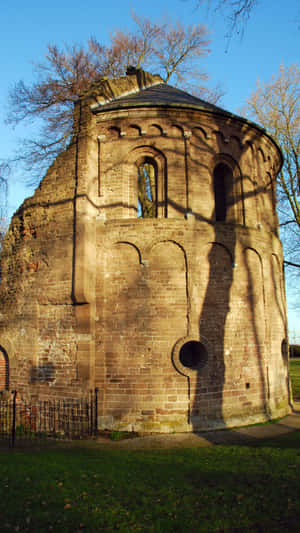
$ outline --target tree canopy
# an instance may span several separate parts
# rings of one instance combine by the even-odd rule
[[[117,77],[125,75],[128,67],[144,68],[155,74],[160,74],[163,80],[167,82],[171,79],[173,84],[194,92],[204,93],[203,83],[208,76],[199,68],[199,58],[209,53],[208,29],[202,25],[184,26],[179,22],[153,22],[149,19],[140,17],[133,13],[132,17],[135,24],[135,31],[126,31],[116,30],[110,37],[110,45],[106,46],[93,37],[84,45],[67,45],[61,48],[54,44],[49,45],[43,62],[35,65],[36,81],[28,85],[22,80],[18,81],[10,91],[9,100],[9,113],[7,122],[13,125],[26,121],[37,123],[40,127],[40,133],[36,138],[24,140],[16,159],[25,163],[25,169],[32,171],[33,183],[54,159],[68,144],[72,132],[73,110],[74,103],[83,91],[88,93],[89,87],[103,77]],[[213,101],[217,99],[216,93],[205,92],[205,96]]]

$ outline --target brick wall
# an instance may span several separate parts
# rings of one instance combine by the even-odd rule
[[[275,178],[280,166],[280,154],[270,138],[244,120],[198,109],[143,107],[103,111],[90,109],[91,99],[82,99],[75,110],[74,140],[52,166],[32,198],[26,200],[14,217],[3,247],[1,292],[0,345],[4,348],[10,338],[10,387],[32,396],[77,396],[94,387],[99,387],[99,425],[105,427],[151,431],[184,431],[249,423],[283,415],[290,410],[286,353],[283,348],[287,329],[282,267],[283,262],[275,206]],[[158,205],[156,218],[138,219],[137,168],[142,161],[153,161],[156,171]],[[227,168],[224,183],[226,220],[216,221],[214,179],[219,178],[215,168]],[[189,367],[183,364],[182,348],[187,342],[201,351],[199,363]]]

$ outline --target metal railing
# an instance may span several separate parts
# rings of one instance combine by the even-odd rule
[[[10,447],[15,447],[17,441],[32,440],[48,437],[53,438],[66,438],[71,439],[88,438],[96,435],[98,430],[97,420],[98,418],[98,390],[97,388],[85,398],[56,400],[56,399],[29,401],[24,400],[14,391],[6,394],[6,399],[0,399],[0,440],[7,442]]]

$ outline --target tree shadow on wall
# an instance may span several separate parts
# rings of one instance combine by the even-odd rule
[[[197,370],[196,383],[194,378],[190,377],[190,385],[194,390],[194,396],[191,407],[191,424],[196,431],[200,426],[214,427],[215,423],[222,424],[223,418],[223,403],[225,372],[225,354],[224,343],[227,317],[230,310],[230,291],[233,280],[233,271],[234,259],[222,243],[223,239],[222,230],[215,226],[215,237],[208,255],[209,269],[209,277],[200,317],[199,332],[200,342],[207,345],[208,355],[207,368]],[[235,232],[232,236],[232,248],[234,251],[234,242]]]
[[[199,340],[207,339],[208,351],[208,362],[206,368],[197,370],[189,378],[189,386],[191,397],[191,408],[188,416],[193,428],[197,430],[201,424],[207,425],[207,420],[223,422],[223,402],[225,391],[225,375],[226,357],[230,357],[225,351],[228,320],[230,313],[230,296],[233,283],[236,248],[236,231],[233,227],[237,219],[226,220],[227,213],[234,208],[234,203],[243,203],[246,198],[255,198],[260,191],[257,187],[255,192],[247,191],[235,196],[232,191],[235,183],[222,176],[221,170],[213,178],[221,182],[215,185],[216,220],[209,220],[199,213],[192,213],[196,221],[207,222],[213,229],[207,257],[208,265],[208,278],[204,297],[198,309],[199,323]],[[122,313],[108,318],[116,322],[118,335],[126,337],[129,327],[135,324],[135,336],[131,340],[129,359],[132,354],[139,352],[139,329],[144,329],[143,318],[149,330],[149,337],[154,337],[153,316],[141,310],[147,300],[147,283],[134,275],[127,286],[115,294],[116,308],[122,301]],[[113,347],[114,342],[105,355],[111,366],[110,379],[124,386],[124,399],[131,402],[127,409],[134,409],[134,381],[128,373],[128,366],[120,364],[116,356],[119,346]],[[31,369],[31,383],[42,383],[54,381],[55,367],[51,362]],[[252,314],[252,325],[256,342],[259,346],[258,338],[255,306],[250,297],[250,310]],[[140,309],[133,306],[129,296],[138,285],[140,289]],[[76,221],[74,217],[73,254],[73,286],[74,284],[76,235]],[[189,205],[173,205],[174,209],[182,215],[187,213]],[[93,204],[87,195],[79,195],[76,190],[74,198],[69,200],[74,202],[74,212],[76,212],[75,200],[81,197],[86,197],[87,201]],[[259,350],[257,356],[261,370],[261,380],[263,383],[262,356]],[[115,410],[121,412],[124,406],[121,398]],[[196,162],[201,172],[210,172],[208,168],[204,169],[202,163]],[[122,366],[119,375],[115,375],[114,364]],[[106,205],[108,209],[119,206],[123,206],[122,202],[117,202],[113,205]],[[229,199],[226,205],[221,199],[226,195]],[[219,153],[224,152],[224,147],[220,142]],[[65,202],[52,202],[49,206],[57,205]],[[235,396],[232,401],[240,401],[239,396]],[[234,332],[239,335],[238,326]],[[215,159],[220,154],[212,154]],[[266,394],[264,385],[262,395]],[[207,145],[206,150],[212,150]],[[119,285],[119,279],[114,281]],[[141,264],[140,258],[137,263]],[[250,273],[249,279],[252,284]]]
[[[215,167],[214,176],[215,209],[213,226],[214,232],[210,250],[207,257],[209,265],[208,280],[199,322],[199,340],[208,348],[208,361],[207,368],[199,368],[196,377],[188,376],[191,399],[190,421],[195,431],[202,427],[211,428],[221,426],[231,417],[241,417],[258,411],[268,419],[272,417],[269,408],[270,393],[268,379],[268,369],[265,364],[265,324],[264,311],[265,307],[264,282],[261,259],[257,260],[259,264],[259,272],[246,260],[244,247],[243,265],[236,265],[237,234],[233,225],[238,224],[258,228],[257,195],[266,193],[263,185],[259,188],[252,175],[242,175],[238,161],[232,160],[234,164],[232,172],[227,172],[227,154],[222,154],[226,164],[221,163]],[[240,281],[240,276],[244,278],[244,293],[238,297],[237,282],[233,285],[234,276]],[[277,293],[273,302],[280,314],[280,306]],[[231,336],[233,345],[237,346],[237,337],[240,345],[231,354]],[[255,208],[255,216],[249,215],[250,207]],[[224,148],[220,140],[220,151],[216,158],[223,152]],[[242,304],[240,322],[238,308]],[[232,288],[235,294],[234,300],[231,300]],[[246,210],[249,218],[253,222],[247,223]],[[255,367],[253,374],[249,367]],[[251,174],[256,172],[252,167]],[[276,289],[275,280],[272,285]],[[248,317],[246,321],[242,314]],[[285,318],[281,315],[283,323]]]
[[[208,427],[209,423],[222,425],[224,421],[224,397],[226,396],[226,410],[230,405],[235,412],[247,412],[248,398],[252,384],[245,377],[244,368],[246,368],[250,358],[256,357],[258,386],[266,416],[268,416],[267,399],[268,391],[263,358],[262,340],[259,331],[260,327],[255,299],[255,280],[250,266],[244,262],[243,267],[249,289],[244,297],[247,301],[248,327],[252,329],[252,346],[245,346],[245,352],[232,354],[228,349],[230,333],[231,293],[235,271],[237,239],[235,225],[254,227],[253,221],[249,223],[245,216],[245,202],[247,201],[247,210],[256,209],[257,196],[265,191],[263,185],[257,186],[252,176],[241,175],[238,159],[234,160],[225,148],[224,142],[220,139],[219,153],[212,154],[218,168],[213,177],[215,197],[215,218],[208,219],[199,212],[190,212],[196,221],[207,222],[213,230],[210,234],[209,251],[207,255],[208,269],[208,278],[204,297],[199,305],[199,341],[203,339],[208,347],[208,362],[206,368],[199,369],[188,375],[188,387],[191,400],[188,416],[189,422],[196,431],[202,425]],[[239,371],[231,370],[227,389],[225,380],[226,358],[231,358],[228,368],[235,365],[235,358],[243,357],[242,365],[237,361],[240,367]],[[184,205],[177,205],[168,198],[167,205],[172,205],[173,210],[185,216],[189,213],[189,201]],[[138,313],[132,321],[130,311],[120,323],[120,329],[126,335],[129,324],[140,318]],[[240,336],[237,307],[231,311],[235,314],[233,335]],[[193,165],[199,167],[199,171],[211,172],[202,162],[194,161]],[[228,159],[232,160],[233,166],[239,170],[240,174],[235,174],[226,163]],[[189,190],[187,161],[186,191]],[[243,181],[248,181],[247,190],[243,190]],[[173,169],[168,168],[169,180]],[[151,320],[146,323],[151,330]],[[238,403],[244,404],[235,408]],[[126,303],[130,308],[130,300]],[[106,208],[114,207],[108,204]],[[246,327],[244,322],[240,327]],[[213,150],[207,146],[206,150]],[[231,415],[227,411],[226,416]]]

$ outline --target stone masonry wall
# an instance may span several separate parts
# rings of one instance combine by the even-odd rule
[[[187,430],[258,421],[288,410],[287,361],[282,357],[281,344],[286,335],[283,295],[278,296],[267,276],[274,256],[282,266],[281,246],[277,238],[277,221],[274,206],[274,175],[278,157],[268,140],[262,138],[258,144],[256,132],[247,127],[188,111],[136,110],[97,115],[95,130],[99,140],[100,165],[98,178],[99,190],[99,220],[97,234],[98,253],[96,262],[98,267],[96,298],[96,358],[95,381],[103,392],[102,425],[124,429],[143,429],[158,431]],[[167,179],[167,194],[162,190],[160,198],[165,207],[157,220],[137,220],[137,163],[144,156],[157,161],[158,179]],[[221,161],[231,166],[233,174],[233,206],[228,210],[228,224],[214,224],[213,168]],[[205,368],[196,371],[183,368],[178,357],[179,346],[190,339],[199,340],[207,347],[208,361]],[[282,312],[271,331],[269,320],[279,307]],[[279,387],[276,394],[270,393],[276,382]],[[274,157],[263,155],[263,149]],[[274,349],[270,353],[271,338]]]
[[[84,98],[76,105],[73,141],[54,163],[33,196],[26,201],[14,216],[4,244],[1,261],[2,275],[1,287],[0,346],[9,359],[9,388],[16,388],[21,394],[43,398],[80,396],[99,386],[99,427],[151,431],[185,431],[246,424],[280,416],[288,412],[290,403],[286,347],[287,327],[282,267],[283,261],[275,205],[275,180],[281,161],[277,147],[269,137],[244,120],[198,109],[151,106],[103,111],[94,104],[120,95],[124,89],[135,91],[154,81],[146,76],[138,80],[129,76],[120,86],[104,83],[101,95]],[[156,172],[157,218],[139,219],[137,167],[144,161],[153,162]],[[218,221],[215,184],[219,170],[225,170],[226,221]],[[202,349],[199,365],[183,365],[182,348],[191,341]]]
[[[10,387],[26,395],[57,395],[60,389],[64,395],[74,395],[78,387],[76,383],[77,373],[75,365],[76,353],[76,328],[72,298],[73,225],[74,205],[74,173],[75,147],[71,146],[52,166],[32,198],[27,199],[13,218],[3,246],[1,294],[3,312],[0,323],[0,343],[10,354]]]

